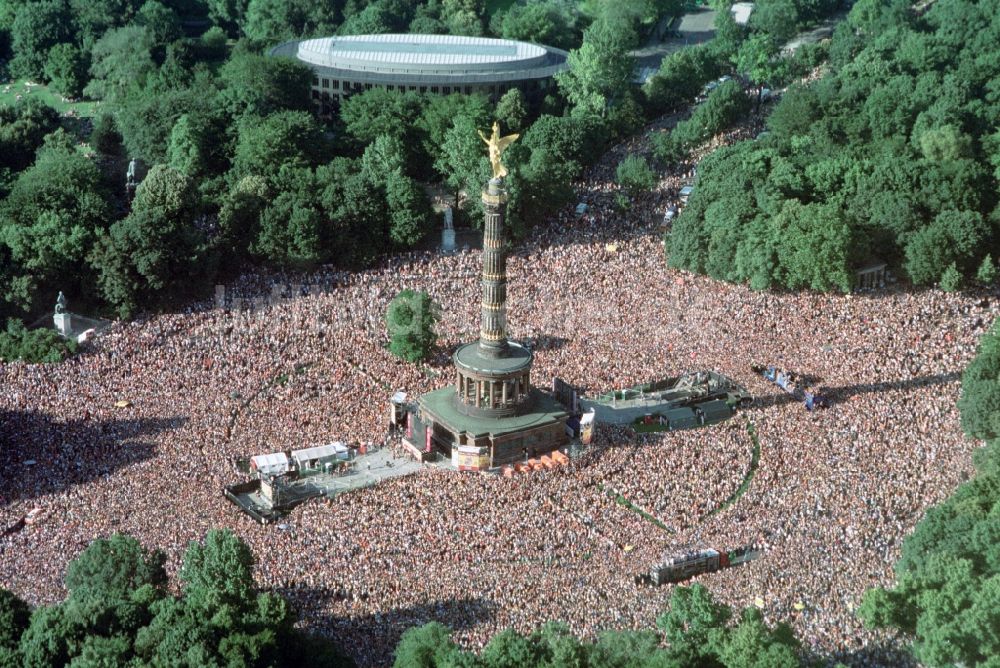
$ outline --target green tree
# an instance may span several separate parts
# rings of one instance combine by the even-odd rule
[[[0,648],[11,650],[17,647],[22,633],[27,629],[30,621],[30,609],[27,603],[8,590],[0,588]],[[6,359],[6,355],[0,355]]]
[[[218,216],[220,232],[215,243],[220,250],[222,258],[237,262],[245,258],[251,244],[259,236],[260,217],[271,198],[271,187],[267,179],[258,175],[242,177],[225,195]]]
[[[317,165],[323,157],[325,142],[321,129],[314,116],[306,112],[285,111],[272,114],[262,119],[249,117],[241,124],[230,178],[237,180],[251,174],[257,174],[270,178],[274,178],[283,166],[301,167]]]
[[[450,33],[458,35],[479,36],[483,34],[483,18],[485,11],[485,5],[484,0],[442,0],[442,8],[441,15]]]
[[[657,665],[666,668],[672,668],[675,664],[667,661],[659,647],[659,637],[652,631],[605,631],[600,633],[590,653],[590,664],[596,668],[625,668],[629,666]]]
[[[390,217],[389,232],[393,242],[404,248],[413,247],[430,233],[433,222],[433,212],[423,188],[415,181],[398,170],[387,179],[385,186],[387,205]]]
[[[44,137],[59,128],[59,113],[38,98],[27,98],[10,105],[0,106],[0,169],[10,170],[12,174],[27,168],[34,160],[36,150],[42,145]]]
[[[263,206],[260,214],[259,231],[252,249],[254,253],[281,267],[288,267],[300,270],[309,269],[320,263],[330,259],[330,249],[324,238],[325,222],[318,199],[315,175],[311,169],[286,167],[282,170],[275,188],[279,193]]]
[[[757,608],[748,608],[743,611],[739,624],[728,632],[722,642],[718,654],[722,664],[728,667],[753,668],[797,668],[802,664],[798,655],[799,645],[788,625],[781,625],[775,629],[768,628],[764,622],[762,613]]]
[[[351,268],[368,267],[378,254],[388,249],[389,231],[389,214],[382,189],[367,178],[357,160],[336,158],[316,170],[317,190],[320,194],[320,203],[329,221],[326,245],[332,258],[341,266]]]
[[[0,360],[10,361],[19,360],[34,364],[41,363],[58,363],[75,353],[77,349],[77,341],[64,339],[52,329],[41,329],[27,330],[19,320],[12,318],[7,321],[6,331],[0,331]],[[5,609],[0,607],[0,620],[4,621]],[[0,600],[0,606],[5,605],[8,603]],[[0,648],[5,646],[0,643]]]
[[[140,305],[156,304],[175,291],[190,289],[192,275],[208,269],[199,260],[204,251],[204,238],[193,222],[199,206],[193,182],[183,174],[165,165],[155,165],[137,189],[131,212],[127,217],[112,224],[107,233],[100,236],[88,260],[97,273],[97,283],[105,299],[124,316],[134,313]]]
[[[213,26],[202,34],[197,43],[197,51],[198,59],[213,62],[224,60],[227,56],[229,51],[227,41],[227,36],[225,31],[217,26]]]
[[[493,636],[481,652],[481,662],[491,668],[517,668],[521,666],[540,665],[540,659],[532,642],[512,629],[506,629]]]
[[[163,46],[181,37],[181,26],[177,15],[171,8],[156,0],[147,0],[140,8],[135,18],[134,23],[147,29],[152,36],[154,44]]]
[[[971,138],[953,125],[945,125],[921,133],[919,141],[921,151],[925,159],[938,162],[970,157],[971,152]]]
[[[976,273],[976,280],[983,285],[990,286],[997,282],[997,267],[989,253],[983,259]]]
[[[779,61],[777,61],[779,51],[777,43],[772,35],[764,33],[758,33],[743,41],[739,48],[735,60],[735,64],[738,71],[747,75],[753,83],[762,84],[769,83],[773,78]]]
[[[411,92],[401,94],[382,88],[373,89],[351,96],[342,102],[340,113],[340,117],[348,134],[356,140],[359,145],[367,145],[381,135],[393,136],[400,138],[410,133],[422,111],[421,99],[418,94]]]
[[[339,28],[339,33],[344,35],[359,34],[379,34],[393,32],[397,33],[404,32],[414,16],[414,8],[412,4],[403,0],[376,0],[359,12],[348,17]]]
[[[715,35],[710,46],[720,60],[731,60],[738,50],[746,35],[746,28],[736,23],[732,11],[727,11],[731,6],[730,2],[720,3],[721,11],[717,11],[714,23]]]
[[[964,430],[970,437],[990,441],[1000,438],[1000,325],[994,324],[990,332],[982,337],[975,357],[963,374],[962,391],[958,404]]]
[[[427,359],[432,352],[437,339],[434,327],[439,318],[439,309],[426,292],[418,292],[408,289],[402,291],[390,302],[386,315],[386,320],[390,338],[389,350],[398,357],[410,362],[415,362]],[[408,649],[411,642],[405,644],[401,641],[400,647],[397,651],[397,665],[425,665],[420,663],[399,663],[402,649],[406,649],[408,653],[417,651]],[[432,632],[428,631],[421,638]],[[413,640],[412,644],[420,644]]]
[[[334,0],[249,0],[246,11],[246,20],[243,26],[243,31],[248,38],[262,45],[273,45],[285,40],[300,37],[323,34],[330,34],[334,32],[339,15],[338,7],[339,2]]]
[[[14,277],[6,286],[4,297],[10,302],[26,309],[37,309],[40,293],[51,293],[58,289],[57,284],[85,274],[84,260],[92,245],[97,231],[104,228],[111,217],[111,207],[104,190],[101,175],[93,163],[77,152],[71,144],[59,143],[59,132],[49,136],[53,140],[40,150],[34,164],[19,175],[6,199],[0,206],[0,247],[6,247],[12,260]]]
[[[210,531],[202,543],[194,543],[187,551],[180,576],[184,585],[181,597],[167,595],[162,553],[146,551],[134,539],[118,535],[96,540],[68,567],[66,580],[69,593],[65,600],[53,606],[37,608],[27,620],[27,606],[5,592],[0,592],[0,619],[6,620],[4,645],[0,645],[0,665],[13,667],[162,665],[185,666],[243,666],[247,668],[334,668],[354,665],[327,641],[295,632],[290,606],[276,594],[256,592],[252,579],[253,558],[245,544],[228,531]]]
[[[975,454],[974,459],[978,473],[972,480],[961,485],[950,498],[930,509],[903,544],[901,556],[896,565],[896,582],[891,589],[876,588],[866,592],[858,613],[868,627],[893,627],[913,636],[913,651],[917,660],[926,665],[988,665],[1000,651],[997,635],[989,630],[998,628],[1000,617],[995,602],[1000,591],[1000,521],[996,516],[997,500],[1000,496],[1000,458],[997,454],[1000,432],[1000,390],[1000,325],[996,323],[982,338],[975,357],[963,375],[959,407],[965,432],[975,438],[992,439],[988,446]]]
[[[71,658],[70,644],[82,643],[86,633],[83,623],[71,618],[61,606],[37,608],[32,614],[30,626],[22,634],[18,648],[23,668],[44,668],[57,665],[61,666],[68,665]]]
[[[11,73],[15,76],[38,80],[44,78],[49,49],[57,44],[73,41],[73,33],[72,16],[66,3],[58,0],[45,0],[26,3],[19,8],[11,28],[12,49],[14,56],[9,65]]]
[[[49,50],[45,70],[45,75],[53,87],[67,97],[76,98],[81,95],[88,79],[88,72],[89,64],[87,56],[73,44],[62,43],[54,46]]]
[[[618,101],[629,87],[635,65],[634,59],[629,55],[629,51],[636,41],[636,37],[630,26],[623,22],[597,21],[585,31],[583,42],[579,49],[570,52],[567,62],[569,68],[557,76],[557,81],[563,93],[573,105],[575,113],[605,115],[609,106]]]
[[[493,113],[488,97],[479,94],[469,95],[460,94],[442,95],[429,94],[422,101],[422,107],[417,118],[412,122],[416,131],[414,136],[419,137],[423,151],[417,152],[411,148],[408,160],[417,165],[436,162],[441,159],[446,135],[459,117],[469,119],[477,127],[488,127],[493,119]],[[410,169],[411,176],[427,178],[431,176],[430,172]],[[406,142],[412,144],[416,142]]]
[[[552,46],[563,49],[569,49],[581,44],[580,14],[568,3],[555,0],[512,5],[507,11],[495,16],[493,20],[500,22],[496,32],[504,38]]]
[[[618,163],[616,170],[616,182],[629,191],[633,197],[643,192],[652,190],[657,181],[656,176],[644,158],[635,154],[631,154]]]
[[[980,251],[990,234],[987,224],[976,211],[942,211],[930,224],[914,233],[908,241],[905,249],[906,257],[905,268],[911,279],[917,284],[931,284],[940,279],[949,265],[953,263],[965,270],[970,270]]]
[[[368,179],[381,187],[385,187],[390,180],[398,177],[404,171],[406,164],[406,150],[402,140],[396,136],[386,135],[380,135],[366,148],[362,157],[362,166],[363,172]]]
[[[120,27],[132,21],[142,4],[142,0],[70,0],[69,4],[78,29],[83,48],[89,50],[100,37],[110,29]]]
[[[718,77],[721,72],[718,61],[707,46],[692,46],[675,51],[663,59],[658,70],[645,85],[643,91],[649,104],[658,111],[668,111],[695,100],[708,82]]]
[[[225,30],[228,35],[235,37],[239,35],[245,20],[250,0],[207,0],[208,15],[215,25]]]
[[[952,292],[956,291],[961,287],[962,279],[962,275],[959,271],[955,262],[952,262],[945,270],[942,274],[940,280],[940,285],[941,289],[947,292]]]
[[[422,626],[409,629],[403,633],[396,647],[394,666],[398,668],[431,668],[448,665],[447,660],[456,653],[457,647],[451,639],[449,629],[440,623],[431,622]]]
[[[776,45],[782,45],[793,37],[801,25],[801,20],[797,3],[793,0],[768,0],[755,6],[750,18],[750,28],[756,32],[766,34]]]
[[[65,583],[71,597],[80,596],[102,598],[127,598],[143,587],[151,587],[164,592],[167,580],[164,568],[166,557],[162,552],[146,550],[132,537],[115,534],[108,538],[95,540],[68,566],[65,578]]]
[[[92,48],[90,72],[92,78],[83,91],[89,97],[119,102],[132,87],[141,89],[147,78],[157,70],[151,54],[153,46],[153,37],[147,29],[140,26],[132,25],[109,30],[101,36]]]
[[[667,610],[657,618],[657,626],[663,631],[665,639],[669,644],[674,655],[680,657],[689,665],[696,665],[716,652],[719,645],[721,632],[731,617],[731,612],[727,606],[715,602],[710,593],[703,585],[697,584],[690,587],[679,586],[673,591]]]
[[[230,616],[254,607],[256,594],[253,579],[254,557],[249,547],[228,530],[213,530],[208,532],[203,543],[192,542],[185,554],[180,576],[184,584],[185,603],[193,613],[208,621],[217,615]],[[237,617],[230,617],[230,622],[235,622]]]
[[[528,115],[527,104],[523,94],[518,88],[512,88],[501,97],[497,104],[495,115],[506,132],[518,132],[523,128]]]
[[[443,144],[441,157],[435,164],[435,168],[445,176],[445,182],[455,194],[457,208],[460,192],[465,191],[471,194],[470,199],[476,199],[479,190],[490,178],[488,162],[483,144],[473,120],[466,117],[458,117],[447,133]]]
[[[180,116],[171,131],[167,152],[167,159],[171,167],[190,177],[198,177],[218,170],[224,162],[224,156],[220,154],[218,137],[222,132],[221,124],[201,114],[193,113]]]
[[[309,111],[309,91],[313,74],[307,66],[290,58],[279,58],[247,52],[235,52],[220,71],[221,90],[219,97],[219,105],[224,112],[233,118],[248,115],[266,116],[277,111],[291,110],[300,111]]]
[[[167,163],[171,132],[180,117],[185,114],[198,114],[204,116],[211,114],[211,90],[206,83],[186,87],[161,90],[154,84],[149,84],[145,90],[135,90],[117,107],[116,122],[129,156],[142,159],[148,164]]]

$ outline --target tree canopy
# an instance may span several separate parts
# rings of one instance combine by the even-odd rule
[[[25,603],[5,590],[0,592],[0,665],[38,666],[69,665],[77,666],[174,665],[269,667],[321,666],[325,668],[354,665],[329,643],[293,630],[294,617],[288,604],[276,594],[257,592],[252,577],[254,559],[246,544],[229,531],[212,530],[202,542],[192,542],[185,555],[181,576],[183,591],[176,597],[166,591],[165,554],[143,548],[134,538],[118,535],[94,540],[66,569],[67,599],[55,605],[38,607],[30,613]]]
[[[872,627],[893,627],[913,637],[912,649],[917,660],[928,666],[987,666],[1000,654],[998,636],[990,630],[1000,628],[1000,614],[995,603],[1000,589],[1000,435],[1000,383],[1000,323],[996,323],[982,338],[976,356],[964,373],[959,404],[963,427],[970,436],[987,440],[986,446],[974,454],[977,476],[958,487],[954,494],[942,503],[929,509],[910,536],[904,540],[901,557],[896,565],[896,581],[892,587],[868,590],[858,611],[865,624]]]
[[[386,313],[386,321],[390,337],[389,349],[395,355],[409,362],[415,362],[427,359],[432,352],[437,339],[434,327],[439,318],[439,308],[427,293],[407,289],[400,292],[390,303]]]
[[[656,622],[667,644],[662,647],[659,634],[653,631],[603,631],[596,641],[584,641],[574,636],[564,624],[552,621],[526,636],[509,629],[496,634],[478,654],[462,650],[453,642],[448,628],[436,622],[406,630],[396,648],[394,665],[398,668],[432,668],[450,666],[465,666],[471,668],[514,668],[524,666],[575,666],[579,668],[605,668],[713,666],[724,668],[796,668],[801,665],[798,653],[799,644],[787,626],[768,627],[758,609],[744,609],[735,625],[730,622],[734,614],[727,606],[716,603],[706,588],[697,584],[691,587],[676,587],[666,610]]]
[[[992,83],[1000,73],[1000,59],[985,54],[996,54],[1000,28],[993,20],[997,4],[973,5],[955,0],[940,0],[918,20],[898,2],[857,2],[847,20],[855,30],[837,30],[830,46],[831,72],[811,85],[790,87],[767,120],[769,135],[718,151],[702,162],[694,194],[673,227],[668,249],[670,265],[764,288],[850,289],[853,269],[877,256],[916,284],[954,289],[976,277],[987,256],[998,257],[998,201],[993,157],[1000,145],[990,139],[1000,115]],[[779,43],[783,36],[763,29],[766,16],[793,13],[807,22],[826,9],[790,3],[755,8],[757,30],[735,56],[754,79],[767,79],[769,39]],[[693,140],[701,141],[720,127],[708,118],[695,120],[707,103],[697,107],[691,120],[657,138],[659,158],[669,160],[682,156]],[[750,52],[763,44],[768,47],[756,55]],[[726,116],[721,104],[715,117]]]

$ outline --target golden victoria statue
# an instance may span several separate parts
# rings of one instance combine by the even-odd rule
[[[501,163],[501,155],[504,150],[519,137],[519,134],[512,134],[501,138],[499,131],[499,124],[495,121],[492,127],[492,135],[488,138],[480,131],[478,131],[480,136],[489,148],[489,157],[491,164],[494,178],[502,178],[508,174],[507,170]]]

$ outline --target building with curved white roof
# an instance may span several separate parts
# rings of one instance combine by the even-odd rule
[[[482,92],[495,99],[511,88],[521,88],[527,95],[543,91],[553,84],[552,77],[567,67],[567,53],[559,49],[511,40],[447,35],[388,34],[340,36],[286,42],[271,49],[270,55],[293,57],[311,67],[314,73],[311,97],[324,113],[328,113],[331,105],[348,95],[378,86],[393,90],[441,94]]]

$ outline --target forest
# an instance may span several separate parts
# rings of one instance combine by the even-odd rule
[[[551,1],[510,6],[488,17],[481,0],[431,0],[420,4],[395,0],[291,0],[1,0],[0,5],[0,54],[6,74],[27,92],[0,106],[0,316],[32,321],[50,309],[56,293],[63,289],[73,304],[93,312],[126,317],[183,303],[251,266],[296,271],[331,263],[346,268],[365,268],[381,254],[416,248],[441,221],[431,212],[425,185],[477,192],[488,172],[477,130],[500,118],[506,132],[524,132],[510,185],[519,230],[571,197],[569,182],[594,155],[583,150],[630,132],[644,121],[639,95],[630,89],[631,62],[626,53],[666,13],[679,11],[672,2],[586,3]],[[321,122],[309,109],[310,70],[295,61],[266,56],[266,49],[288,38],[406,30],[539,40],[572,49],[586,76],[567,75],[565,93],[534,101],[512,90],[495,105],[482,96],[394,95],[378,89],[353,97],[331,122]],[[133,157],[146,166],[133,201],[125,198],[125,169]],[[92,118],[59,113],[56,107],[80,99],[95,103]],[[55,105],[29,86],[40,83],[57,93]],[[571,115],[576,97],[600,107]],[[614,63],[599,62],[598,51],[609,46],[615,49]],[[478,221],[474,207],[462,219]]]
[[[441,222],[428,203],[427,188],[459,194],[478,191],[490,171],[476,132],[498,118],[504,131],[523,134],[508,153],[511,224],[515,239],[573,198],[572,181],[614,141],[635,134],[650,119],[689,104],[706,83],[735,66],[749,42],[770,44],[836,9],[836,3],[766,0],[757,10],[779,18],[743,29],[736,27],[723,3],[718,37],[705,46],[687,47],[669,57],[645,88],[632,85],[634,61],[629,54],[662,20],[683,11],[680,1],[658,0],[624,3],[565,0],[505,3],[491,14],[482,0],[429,0],[418,4],[396,0],[0,0],[0,73],[10,80],[0,98],[0,321],[32,322],[48,313],[57,291],[64,290],[75,308],[97,315],[126,318],[183,304],[247,270],[307,271],[326,263],[349,269],[368,267],[382,254],[421,248]],[[322,121],[311,113],[308,92],[311,71],[295,61],[266,56],[266,49],[285,39],[331,34],[404,31],[496,36],[542,42],[569,49],[569,70],[558,77],[558,88],[541,100],[511,90],[494,104],[482,96],[395,94],[376,89],[349,98],[334,119]],[[0,333],[4,350],[25,349],[25,360],[52,359],[41,337],[21,334],[16,322]],[[140,160],[140,183],[131,202],[125,193],[125,172],[132,158]],[[808,63],[796,56],[770,68],[786,78],[797,76]],[[472,196],[458,213],[459,224],[479,225],[478,198]],[[743,108],[737,101],[712,117],[725,124]]]
[[[811,83],[792,85],[768,117],[766,134],[719,150],[700,163],[696,191],[668,237],[670,265],[761,289],[776,288],[850,291],[856,266],[879,259],[912,284],[952,290],[973,282],[989,283],[995,280],[998,236],[997,179],[1000,174],[1000,97],[1000,6],[994,1],[937,0],[921,13],[901,0],[859,0],[836,30],[828,47],[827,73]],[[769,61],[746,70],[764,84],[774,75]],[[753,36],[739,47],[746,63],[758,62],[743,50],[752,50]],[[682,142],[663,140],[669,150]]]

